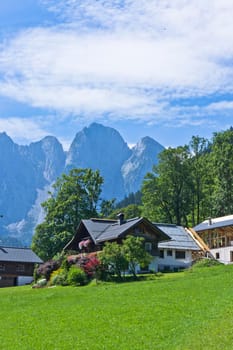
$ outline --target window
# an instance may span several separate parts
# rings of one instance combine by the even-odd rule
[[[178,259],[185,259],[185,251],[176,251],[175,254],[175,258]]]
[[[159,258],[164,258],[164,252],[165,251],[161,250],[159,252]]]
[[[151,252],[152,248],[152,243],[150,242],[146,242],[145,245],[145,249],[147,252]]]
[[[216,259],[219,259],[220,257],[220,256],[219,252],[216,252]]]
[[[25,268],[23,264],[20,264],[16,265],[16,270],[17,272],[21,272],[25,271]]]
[[[172,251],[173,250],[167,250],[167,256],[173,256]]]
[[[5,265],[4,264],[0,264],[0,271],[5,271]]]

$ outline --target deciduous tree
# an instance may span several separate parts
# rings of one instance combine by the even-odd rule
[[[213,138],[212,155],[212,172],[215,179],[215,193],[214,204],[215,202],[214,214],[217,216],[221,216],[231,214],[233,213],[233,127],[223,132],[215,133]]]
[[[191,203],[191,223],[193,227],[207,217],[211,215],[213,204],[214,183],[214,179],[211,158],[211,147],[210,143],[207,139],[197,136],[193,136],[191,141],[189,145],[190,159],[189,161],[190,165],[190,169],[189,171],[190,175]]]
[[[143,204],[143,215],[154,221],[160,221],[187,225],[187,219],[190,209],[190,176],[188,158],[189,160],[189,153],[187,145],[182,147],[169,148],[161,152],[159,156],[159,164],[153,167],[152,172],[146,175],[142,188],[143,198],[142,196]]]
[[[32,248],[42,259],[47,260],[51,258],[56,254],[62,250],[65,245],[72,237],[81,219],[87,219],[91,217],[97,216],[97,205],[101,191],[101,187],[103,180],[98,171],[93,171],[90,169],[72,169],[69,174],[63,174],[55,183],[53,187],[54,191],[50,193],[50,198],[42,204],[45,211],[45,217],[44,222],[38,225],[32,242]]]
[[[124,255],[124,253],[121,245],[115,242],[109,243],[111,242],[107,242],[104,247],[99,257],[101,262],[110,273],[115,274],[116,274],[119,279],[121,279],[122,275],[123,272],[126,271],[127,267],[128,267],[128,263]]]
[[[128,263],[128,267],[130,272],[136,277],[136,268],[139,264],[142,267],[148,266],[152,259],[152,257],[145,249],[144,242],[144,238],[140,237],[128,236],[124,241],[123,239],[122,249],[125,257]]]

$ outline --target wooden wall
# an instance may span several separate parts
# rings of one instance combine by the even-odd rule
[[[16,286],[17,284],[17,277],[1,276],[0,275],[1,280],[0,278],[0,288],[5,287],[9,287]]]
[[[17,284],[17,277],[20,276],[33,276],[34,268],[34,263],[24,263],[8,262],[4,262],[0,261],[0,287],[2,287],[13,286]]]

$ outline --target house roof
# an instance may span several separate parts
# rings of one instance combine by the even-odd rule
[[[107,239],[108,241],[107,236],[111,237],[112,236],[111,231],[112,225],[116,225],[118,221],[114,220],[96,219],[85,219],[87,220],[82,220],[82,222],[86,228],[88,232],[91,236],[94,242],[97,243],[100,239],[101,241],[101,237],[105,232],[106,241]]]
[[[229,226],[233,226],[233,215],[227,215],[229,216],[225,216],[216,218],[210,218],[197,225],[193,228],[196,232],[201,231],[207,230],[211,230],[217,228]]]
[[[120,224],[118,220],[101,220],[97,219],[83,220],[83,222],[85,226],[95,242],[96,243],[100,243],[106,241],[113,240],[118,238],[125,234],[127,231],[137,225],[143,221],[145,221],[145,219],[141,217],[137,217],[129,220],[125,220],[121,223]],[[166,237],[164,237],[164,239],[169,239]],[[162,232],[161,235],[163,235]]]
[[[0,247],[0,261],[11,262],[33,263],[41,263],[43,262],[31,249],[27,248],[4,247],[3,247]]]
[[[141,217],[137,217],[129,220],[117,220],[95,219],[81,220],[77,232],[82,229],[82,225],[84,225],[95,244],[101,243],[107,241],[115,240],[126,235],[127,235],[128,231],[139,224],[143,223],[149,226],[151,231],[155,233],[159,241],[166,240],[170,239],[166,233],[153,225],[150,221],[145,218]],[[70,242],[66,246],[64,249],[69,249],[70,245],[75,238],[75,235]]]
[[[188,231],[188,230],[181,226],[173,225],[175,224],[170,224],[154,223],[154,225],[167,234],[171,239],[170,241],[162,242],[158,243],[158,248],[178,249],[183,250],[193,250],[197,251],[202,249],[200,247],[192,236]]]

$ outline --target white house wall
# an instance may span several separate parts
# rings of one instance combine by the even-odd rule
[[[17,279],[17,285],[20,286],[28,284],[31,284],[33,280],[33,277],[29,276],[19,276]]]
[[[185,259],[177,259],[175,256],[176,251],[178,251],[177,249],[159,249],[164,251],[164,258],[161,258],[157,256],[152,258],[153,259],[149,265],[149,270],[155,272],[166,270],[170,270],[171,271],[190,267],[192,263],[193,259],[192,258],[192,251],[188,250],[183,250],[181,251],[185,251]],[[136,273],[138,273],[142,272],[140,265],[136,265]],[[167,250],[171,251],[172,250],[172,256],[168,256],[167,254]]]
[[[211,252],[216,259],[220,262],[224,263],[225,264],[233,263],[232,259],[233,255],[233,246],[228,246],[230,247],[225,247],[213,249],[211,249]],[[219,259],[218,257],[219,255]]]
[[[175,256],[175,254],[177,250],[174,249],[163,249],[164,253],[164,258],[160,258],[160,257],[157,258],[158,270],[161,271],[168,269],[171,270],[182,268],[188,268],[192,263],[192,252],[188,250],[185,250],[185,259],[177,259]],[[172,256],[168,256],[167,253],[167,251],[171,251],[172,250]]]

